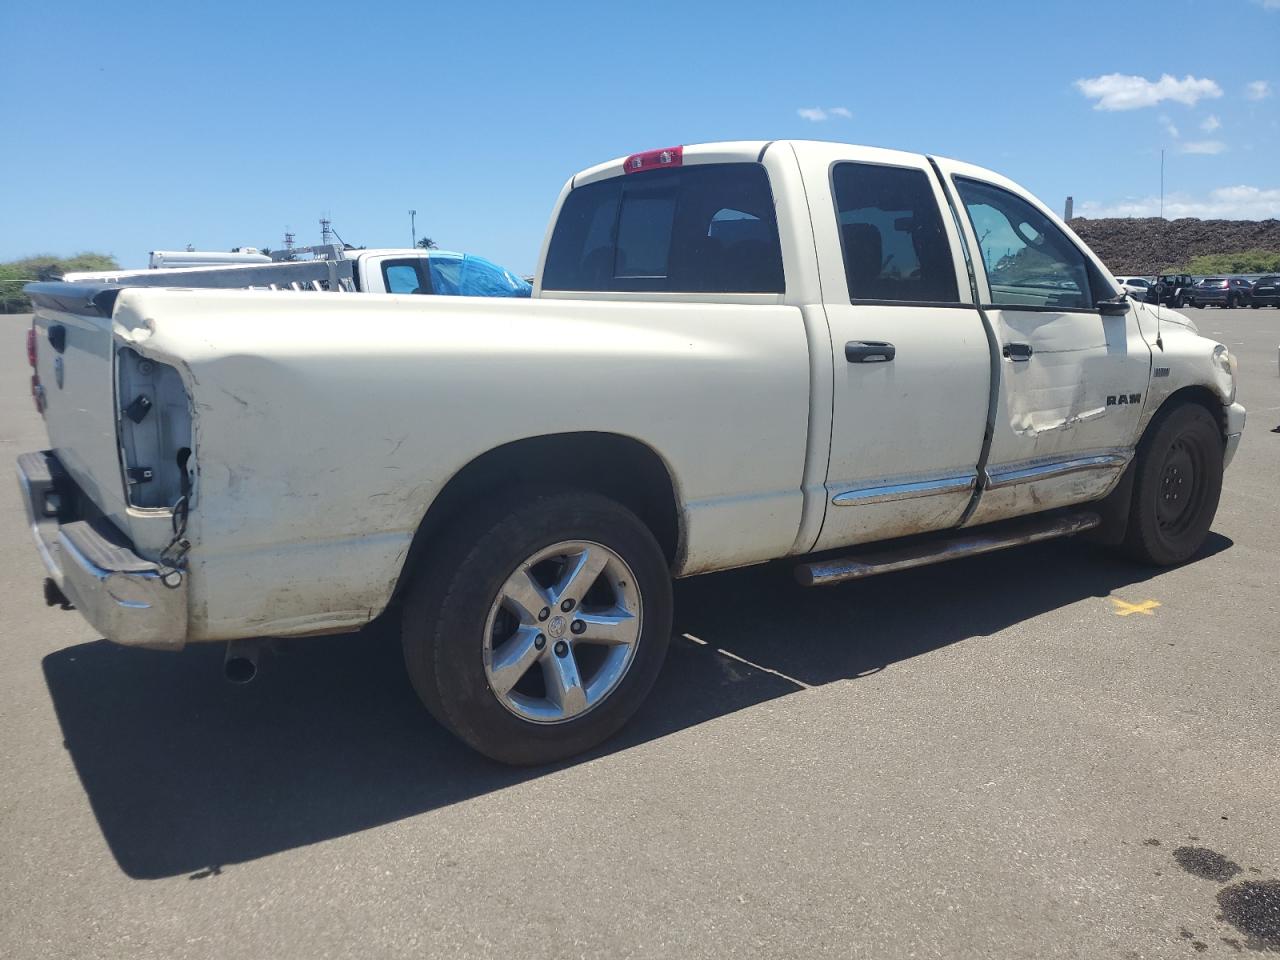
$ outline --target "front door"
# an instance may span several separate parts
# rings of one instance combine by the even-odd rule
[[[1139,330],[1134,305],[1118,316],[1102,312],[1097,302],[1115,295],[1098,264],[1043,210],[1012,185],[941,160],[966,216],[971,245],[981,250],[978,286],[999,350],[1000,379],[990,447],[983,473],[981,500],[966,523],[976,524],[1096,499],[1110,490],[1131,458],[1152,358]]]
[[[825,520],[815,549],[819,550],[950,527],[959,523],[973,495],[989,404],[991,353],[981,318],[972,298],[953,218],[942,214],[946,204],[928,160],[903,154],[833,145],[828,183],[809,187],[831,341],[834,375],[832,432],[827,480]]]

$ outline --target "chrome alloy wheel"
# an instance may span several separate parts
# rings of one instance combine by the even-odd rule
[[[519,718],[538,723],[558,723],[577,718],[601,703],[620,685],[632,663],[641,633],[642,600],[631,569],[618,554],[601,544],[587,541],[565,541],[546,547],[522,562],[503,584],[490,609],[484,629],[483,662],[488,683],[500,702]]]

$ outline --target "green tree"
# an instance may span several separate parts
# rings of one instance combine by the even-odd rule
[[[438,246],[434,240],[428,237],[423,237],[417,241],[417,247],[428,250],[433,249],[438,249]]]
[[[1200,275],[1223,274],[1247,274],[1280,272],[1280,252],[1261,249],[1251,249],[1242,252],[1205,255],[1193,258],[1186,266],[1177,271]]]
[[[60,257],[50,254],[39,254],[0,264],[0,312],[11,313],[23,313],[31,311],[31,300],[22,290],[25,283],[42,280],[55,280],[70,272],[118,270],[120,265],[112,255],[89,252],[82,252],[69,257]]]

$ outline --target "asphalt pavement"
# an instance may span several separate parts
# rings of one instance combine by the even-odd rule
[[[1205,310],[1193,319],[1237,353],[1249,421],[1209,543],[1194,563],[1163,572],[1135,566],[1085,542],[1056,542],[830,588],[803,591],[775,566],[700,578],[677,585],[676,640],[653,696],[624,734],[587,758],[544,770],[507,770],[468,752],[420,709],[403,671],[393,630],[296,642],[264,662],[257,682],[234,688],[221,679],[222,649],[200,645],[178,654],[120,648],[102,641],[78,614],[44,606],[40,569],[13,482],[0,489],[0,958],[645,957],[1083,957],[1226,957],[1280,947],[1280,432],[1280,310]],[[46,446],[28,391],[24,317],[0,317],[0,458]]]

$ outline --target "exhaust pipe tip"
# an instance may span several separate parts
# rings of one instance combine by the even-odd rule
[[[239,640],[229,642],[224,660],[224,675],[226,680],[234,684],[243,685],[251,682],[257,677],[260,646],[260,642]]]
[[[240,685],[249,683],[256,678],[258,668],[257,664],[253,659],[245,657],[234,657],[226,660],[224,664],[224,671],[225,677],[229,682]]]

